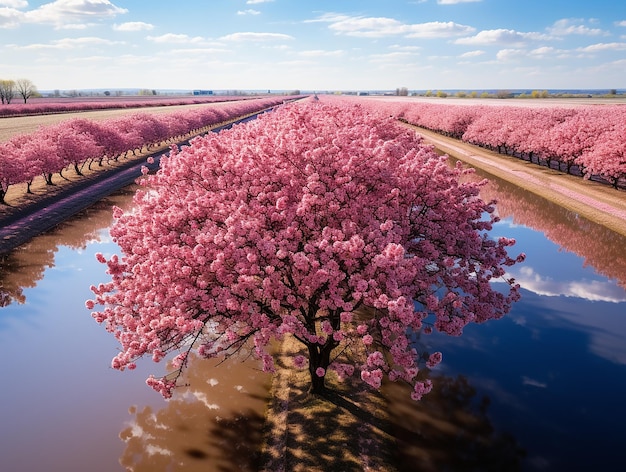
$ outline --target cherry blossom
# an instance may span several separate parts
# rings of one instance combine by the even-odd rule
[[[622,137],[626,112],[626,108],[622,105],[560,107],[556,106],[535,106],[531,107],[487,105],[456,105],[413,102],[384,102],[358,99],[365,107],[382,109],[387,114],[408,123],[505,154],[519,157],[543,165],[587,178],[603,179],[615,187],[626,188],[626,171],[623,157],[626,153],[626,142]]]
[[[118,212],[111,233],[122,254],[98,258],[106,264],[110,281],[91,288],[95,296],[86,306],[100,308],[91,315],[118,339],[122,348],[113,361],[113,368],[124,370],[146,355],[159,362],[170,354],[195,352],[204,357],[221,357],[249,348],[267,371],[273,371],[271,342],[289,337],[299,342],[304,350],[293,359],[294,368],[308,367],[312,393],[323,393],[329,369],[342,377],[356,375],[373,388],[379,388],[384,377],[411,383],[416,400],[431,389],[420,359],[428,359],[432,368],[440,359],[439,354],[429,355],[414,343],[414,334],[428,327],[457,337],[468,323],[478,323],[503,316],[518,297],[518,285],[506,276],[506,268],[523,260],[523,255],[512,258],[506,252],[515,242],[507,238],[490,239],[489,231],[496,220],[493,204],[479,199],[480,184],[461,181],[462,167],[453,168],[415,133],[388,116],[371,112],[362,107],[309,100],[304,103],[286,104],[254,121],[214,135],[203,136],[162,158],[158,172],[145,178],[131,213]],[[149,385],[168,397],[185,366],[184,362],[164,379],[149,378]]]

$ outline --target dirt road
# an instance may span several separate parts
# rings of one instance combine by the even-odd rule
[[[503,155],[419,128],[412,126],[428,142],[447,154],[487,173],[496,176],[543,197],[588,219],[622,235],[626,236],[626,192],[614,189],[606,185],[587,180],[512,157]]]

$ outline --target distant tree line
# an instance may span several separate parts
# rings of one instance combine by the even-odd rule
[[[38,96],[39,94],[36,87],[31,80],[23,78],[15,80],[7,79],[0,79],[0,100],[2,104],[10,104],[14,98],[21,97],[26,104],[28,99],[34,96]]]

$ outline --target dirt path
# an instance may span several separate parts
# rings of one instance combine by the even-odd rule
[[[293,358],[298,354],[306,354],[303,346],[292,337],[287,336],[281,345],[275,359],[276,372],[273,377],[269,403],[266,413],[261,472],[319,472],[334,471],[357,472],[397,472],[395,465],[395,446],[385,398],[380,392],[371,389],[357,377],[340,380],[332,371],[327,374],[328,392],[322,396],[307,393],[310,383],[308,371],[293,368]]]
[[[512,157],[503,155],[416,127],[410,126],[421,134],[427,142],[453,157],[547,199],[594,222],[604,226],[619,234],[626,236],[626,192],[595,182],[587,180]]]

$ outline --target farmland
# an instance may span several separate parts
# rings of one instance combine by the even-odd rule
[[[81,113],[80,118],[68,119],[67,115],[50,115],[52,124],[37,126],[36,130],[28,133],[22,131],[34,128],[38,121],[38,117],[7,119],[11,136],[0,144],[2,151],[0,155],[0,201],[5,201],[10,188],[26,183],[26,193],[31,194],[33,182],[43,176],[46,185],[53,185],[52,178],[57,172],[63,180],[62,172],[72,167],[75,174],[82,175],[84,168],[92,172],[92,166],[102,167],[104,162],[115,162],[131,153],[135,155],[145,149],[187,139],[193,134],[197,134],[215,125],[280,104],[284,99],[280,97],[253,100],[228,102],[216,105],[185,107],[177,109],[164,108],[156,109],[157,113],[137,113],[135,109],[97,112],[97,116],[87,120]],[[11,120],[20,120],[17,124]]]
[[[30,102],[24,103],[13,101],[9,104],[3,103],[0,109],[0,117],[70,113],[85,111],[110,110],[114,109],[143,108],[169,106],[181,106],[197,104],[207,104],[259,98],[252,96],[228,96],[196,97],[186,96],[172,97],[146,96],[128,96],[126,97],[93,97],[71,98],[31,98]]]
[[[227,106],[233,101],[214,101],[216,102],[165,105],[145,107],[141,106],[141,102],[135,102],[136,106],[116,107],[112,106],[99,109],[81,108],[79,103],[75,105],[76,110],[72,112],[56,113],[38,113],[25,116],[6,116],[0,117],[0,142],[5,141],[15,135],[33,133],[40,127],[52,125],[75,117],[96,121],[111,119],[135,113],[140,111],[152,114],[164,114],[203,108],[209,106],[217,108]]]

